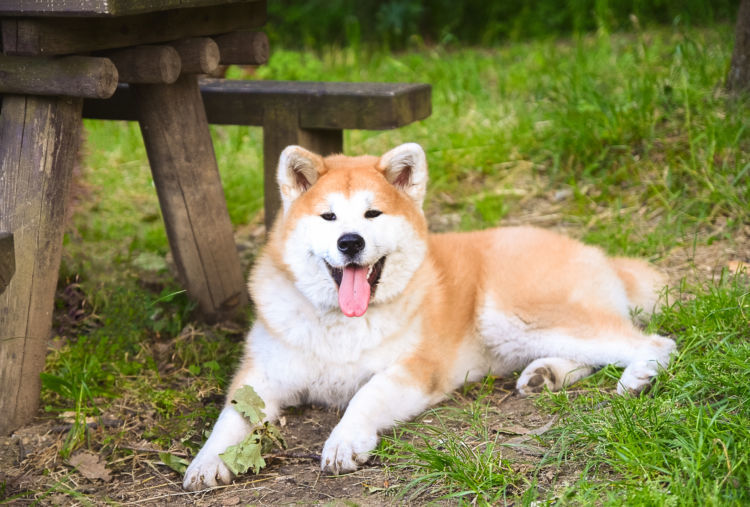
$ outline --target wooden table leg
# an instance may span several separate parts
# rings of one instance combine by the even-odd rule
[[[190,295],[196,299],[205,318],[210,321],[239,317],[248,300],[245,283],[235,243],[206,116],[196,77],[187,73],[171,84],[132,85],[141,128],[173,255],[180,275]]]
[[[281,152],[289,145],[298,145],[324,156],[343,152],[343,131],[331,129],[303,129],[298,127],[299,123],[298,112],[288,104],[271,105],[264,108],[263,125],[264,194],[265,216],[266,229],[270,230],[281,203],[276,177],[278,163]]]
[[[51,328],[54,297],[61,255],[65,212],[72,172],[80,136],[82,99],[6,95],[3,99],[0,120],[0,229],[14,234],[16,270],[5,292],[0,295],[0,434],[6,434],[32,419],[38,408],[40,388],[40,373],[44,366],[46,350]]]

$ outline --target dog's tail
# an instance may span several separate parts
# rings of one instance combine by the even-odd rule
[[[667,277],[645,261],[622,257],[615,257],[610,260],[618,276],[622,281],[625,287],[631,313],[639,319],[647,319],[658,310],[662,302],[661,293],[667,283]]]

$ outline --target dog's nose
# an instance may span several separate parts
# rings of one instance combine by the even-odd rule
[[[363,250],[365,246],[365,240],[359,234],[353,233],[346,233],[339,237],[337,244],[339,251],[349,257],[353,257]]]

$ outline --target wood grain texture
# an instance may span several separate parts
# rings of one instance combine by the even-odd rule
[[[256,0],[0,0],[0,15],[47,16],[114,16],[131,15],[157,11],[184,8],[200,7],[233,3],[248,3]]]
[[[269,43],[267,35],[263,32],[243,31],[237,31],[213,37],[220,51],[222,65],[260,65],[268,62],[269,52]]]
[[[275,104],[268,104],[264,111],[263,131],[264,189],[265,228],[269,231],[280,208],[280,198],[278,185],[276,179],[277,167],[280,155],[284,148],[290,145],[299,145],[321,155],[327,155],[343,152],[343,134],[342,130],[318,129],[302,129],[297,124],[298,112],[294,108],[290,108],[286,102],[281,101]]]
[[[299,127],[313,129],[354,129],[377,130],[396,128],[428,117],[431,113],[431,86],[426,84],[388,83],[334,83],[279,81],[257,81],[200,79],[200,88],[209,123],[263,126],[263,110],[268,104],[283,103],[288,107],[300,111],[297,122]],[[88,118],[136,121],[132,95],[126,86],[119,86],[112,98],[106,101],[96,100],[86,100],[84,104],[84,116]]]
[[[142,45],[105,52],[100,55],[110,59],[117,69],[119,82],[141,84],[172,83],[176,81],[181,71],[181,59],[177,50],[169,45]]]
[[[6,232],[0,232],[0,295],[4,292],[15,272],[15,252],[14,241],[12,233]]]
[[[90,17],[4,18],[0,21],[3,52],[9,55],[31,56],[36,55],[61,55],[172,41],[184,38],[202,36],[260,27],[266,22],[266,5],[265,0],[255,2],[161,11],[127,16],[95,18]]]
[[[81,99],[37,97],[12,95],[4,97],[0,121],[0,230],[14,232],[16,272],[0,299],[0,416],[0,434],[5,434],[34,417],[38,408],[40,381],[51,324],[54,298],[62,247],[65,210],[81,126]]]
[[[240,317],[248,299],[225,200],[209,130],[195,75],[183,75],[172,85],[133,85],[132,87],[142,132],[173,255],[181,278],[191,296],[196,299],[205,318],[210,321]]]
[[[207,74],[212,72],[218,67],[220,60],[220,56],[219,47],[213,39],[206,37],[198,37],[184,39],[170,43],[178,53],[182,63],[181,68],[182,73],[201,74]]]
[[[750,0],[742,0],[739,7],[735,30],[735,40],[730,67],[727,78],[727,87],[730,91],[737,92],[747,92],[750,88]]]
[[[118,73],[113,63],[109,59],[83,56],[71,56],[59,58],[7,56],[0,54],[0,93],[46,95],[62,95],[74,97],[97,98],[101,99],[111,97],[117,88]]]

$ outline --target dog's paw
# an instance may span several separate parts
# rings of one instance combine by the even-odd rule
[[[637,361],[632,363],[626,367],[617,385],[617,393],[620,395],[637,395],[650,388],[652,379],[658,374],[660,367],[658,361]]]
[[[324,445],[321,457],[321,467],[322,471],[335,474],[349,473],[357,470],[358,466],[364,464],[369,457],[370,451],[376,447],[378,438],[376,434],[342,430],[336,427]]]
[[[516,386],[517,390],[521,396],[527,396],[540,393],[546,388],[552,391],[556,390],[557,379],[554,372],[549,367],[540,365],[538,367],[532,368],[526,368],[519,377]]]
[[[213,452],[204,452],[205,448],[193,459],[185,474],[183,484],[184,489],[190,491],[196,491],[223,484],[229,484],[235,476],[226,466],[217,453]]]

